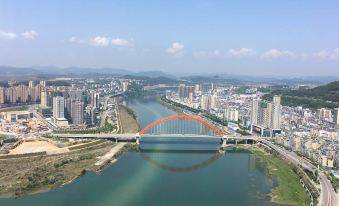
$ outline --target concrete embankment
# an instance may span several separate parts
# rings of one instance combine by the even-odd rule
[[[96,166],[100,166],[106,163],[112,159],[127,143],[117,143],[117,145],[115,146],[108,152],[103,156],[101,156],[97,162],[95,164]]]

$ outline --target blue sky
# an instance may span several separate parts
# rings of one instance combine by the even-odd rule
[[[311,75],[339,75],[339,1],[301,0],[266,0],[202,1],[198,0],[186,1],[182,0],[160,1],[131,1],[127,0],[113,1],[69,1],[64,0],[46,1],[37,1],[1,0],[0,5],[0,65],[18,66],[23,67],[37,65],[44,66],[51,65],[61,67],[75,66],[80,67],[109,67],[136,71],[153,70],[187,73],[226,73],[235,74],[300,76]]]

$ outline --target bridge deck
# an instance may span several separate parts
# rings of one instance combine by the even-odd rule
[[[215,136],[204,135],[194,134],[145,134],[140,136],[140,138],[146,137],[147,138],[198,138],[215,139],[219,139],[224,138],[228,139],[245,140],[257,140],[257,138],[252,136],[223,136],[225,137]],[[52,136],[62,138],[83,138],[108,139],[131,140],[134,140],[137,136],[137,134],[134,134],[128,133],[126,134],[52,134]]]

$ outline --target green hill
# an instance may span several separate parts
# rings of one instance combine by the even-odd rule
[[[286,106],[301,106],[313,109],[323,108],[321,107],[334,108],[339,107],[339,81],[335,81],[330,83],[326,85],[319,86],[311,89],[300,89],[296,90],[286,89],[277,89],[270,92],[271,93],[263,95],[263,99],[267,100],[271,100],[273,95],[282,95],[282,104]]]

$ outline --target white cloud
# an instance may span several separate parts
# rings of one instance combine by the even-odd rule
[[[91,44],[95,46],[102,46],[100,47],[108,46],[110,43],[110,38],[106,37],[99,36],[92,38],[90,41]]]
[[[131,42],[125,39],[119,38],[114,38],[116,39],[112,39],[111,42],[113,45],[120,46],[130,46],[131,44]]]
[[[16,39],[18,37],[16,33],[11,32],[7,32],[3,31],[0,30],[0,39],[4,39],[11,40]]]
[[[173,42],[171,47],[167,49],[167,52],[171,54],[177,54],[181,53],[184,48],[184,45],[177,42]]]
[[[272,49],[270,50],[269,50],[263,53],[261,56],[262,59],[267,59],[267,60],[271,59],[284,58],[291,58],[296,57],[296,54],[291,51],[287,50],[282,50]]]
[[[85,43],[85,40],[79,38],[74,36],[71,37],[67,40],[72,43],[76,43],[80,44]]]
[[[32,30],[28,31],[26,31],[22,33],[21,34],[22,37],[26,39],[33,39],[38,36],[38,33],[36,31]]]
[[[321,60],[339,60],[339,48],[335,48],[335,49],[329,51],[327,50],[322,50],[318,52],[314,53],[313,52],[313,57],[314,57]]]
[[[239,49],[231,49],[227,52],[231,55],[237,57],[241,57],[254,55],[256,53],[255,50],[254,50],[250,48],[241,48]]]

